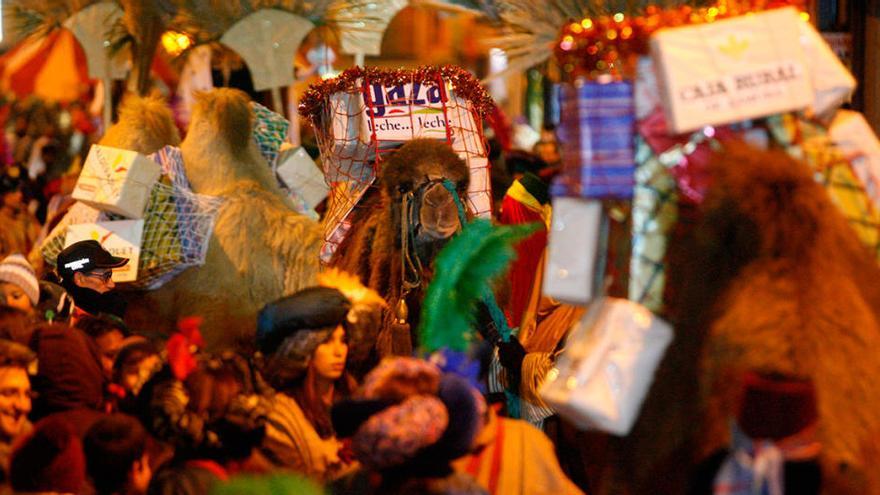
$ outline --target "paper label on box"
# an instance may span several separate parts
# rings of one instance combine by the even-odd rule
[[[659,70],[658,80],[665,95],[663,99],[672,131],[679,133],[692,131],[704,126],[735,122],[808,107],[813,101],[812,81],[800,40],[800,19],[795,8],[771,10],[758,14],[733,18],[708,24],[659,30],[652,38],[652,53]]]
[[[143,236],[144,220],[138,220],[128,220],[78,224],[68,226],[65,242],[65,247],[83,240],[96,240],[108,251],[114,256],[128,258],[129,262],[124,266],[113,270],[113,282],[131,282],[137,280],[138,266],[140,257],[141,241]]]

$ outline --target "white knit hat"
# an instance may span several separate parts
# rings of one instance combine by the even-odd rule
[[[14,284],[20,287],[28,297],[33,305],[36,306],[39,300],[39,284],[34,270],[25,257],[20,254],[13,254],[8,256],[0,262],[0,282],[6,282]]]

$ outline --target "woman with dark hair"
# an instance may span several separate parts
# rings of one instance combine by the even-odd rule
[[[260,312],[257,333],[257,343],[265,357],[264,376],[277,391],[269,415],[262,452],[276,468],[292,470],[319,480],[333,478],[346,468],[345,456],[340,455],[341,443],[337,441],[330,417],[330,409],[333,403],[350,395],[356,384],[346,371],[349,354],[348,332],[361,314],[361,320],[366,319],[367,307],[378,308],[382,301],[374,292],[363,289],[358,296],[347,296],[335,288],[312,287],[269,304]]]

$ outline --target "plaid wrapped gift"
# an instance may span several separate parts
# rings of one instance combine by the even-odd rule
[[[253,133],[253,137],[270,166],[274,166],[281,144],[286,140],[290,122],[282,116],[255,102],[251,102],[255,117]]]
[[[562,156],[562,171],[551,186],[551,193],[555,196],[571,196],[602,199],[630,199],[633,195],[635,162],[633,158],[635,113],[632,84],[628,82],[616,82],[604,84],[592,82],[580,82],[573,86],[569,85],[563,86],[560,96],[562,116],[558,132],[563,151]]]
[[[632,213],[632,252],[630,262],[629,287],[628,298],[641,304],[658,313],[663,308],[663,299],[666,276],[665,256],[667,251],[668,237],[678,218],[678,194],[675,179],[667,167],[661,163],[646,142],[637,138],[635,184]]]
[[[793,156],[803,160],[816,172],[815,179],[824,186],[832,200],[850,224],[862,242],[880,259],[880,213],[874,205],[864,185],[843,152],[832,144],[825,128],[819,124],[801,119],[790,113],[769,118],[768,123],[773,137]]]

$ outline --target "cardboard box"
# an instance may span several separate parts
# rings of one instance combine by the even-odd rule
[[[795,8],[782,8],[700,25],[662,29],[651,38],[651,52],[658,69],[658,80],[670,129],[675,133],[691,132],[705,126],[730,123],[810,107],[814,98],[811,76],[800,38],[802,21]]]
[[[278,176],[288,189],[303,201],[306,208],[313,209],[329,195],[329,188],[320,169],[302,147],[292,150],[282,151],[279,157],[279,165],[276,170]]]
[[[113,282],[131,282],[137,279],[144,225],[144,220],[140,219],[77,224],[68,226],[65,242],[65,247],[82,240],[96,240],[108,251],[114,256],[129,258],[129,263],[122,267],[113,270]]]
[[[98,145],[93,145],[86,160],[83,170],[72,194],[73,198],[99,209],[135,219],[142,218],[151,191],[161,174],[161,170],[158,164],[137,152]]]

